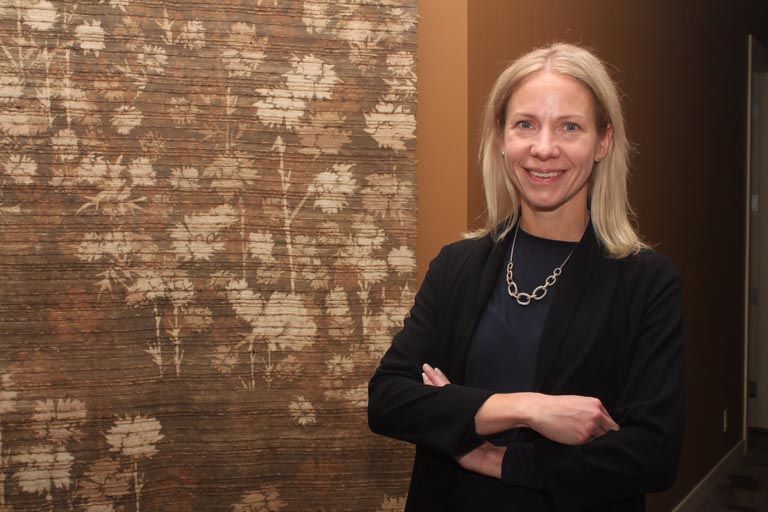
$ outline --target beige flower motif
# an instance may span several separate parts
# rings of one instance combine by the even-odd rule
[[[132,459],[153,457],[158,451],[156,446],[165,436],[160,433],[161,425],[159,421],[151,417],[146,417],[138,414],[117,419],[114,424],[105,435],[106,439],[112,450],[118,452],[122,455]]]
[[[21,451],[12,457],[13,462],[20,465],[15,474],[21,488],[24,492],[44,494],[50,493],[52,489],[67,489],[71,484],[70,475],[74,461],[74,457],[60,446],[46,444],[37,445],[30,449]]]
[[[226,344],[216,345],[212,358],[212,362],[213,366],[220,374],[225,375],[231,374],[238,362],[239,357],[239,353],[236,347]]]
[[[295,356],[291,355],[287,355],[279,362],[274,367],[274,374],[281,380],[288,382],[294,381],[303,375],[303,366]]]
[[[183,222],[176,225],[170,232],[172,240],[172,247],[179,261],[209,261],[214,254],[223,250],[225,246],[224,242],[218,240],[219,234],[239,220],[237,213],[230,205],[221,205],[203,214],[185,215]]]
[[[368,388],[367,383],[364,383],[352,388],[347,385],[340,385],[323,393],[326,400],[338,400],[348,402],[350,406],[363,409],[367,407],[368,403]]]
[[[197,20],[192,20],[184,24],[179,35],[178,39],[186,49],[199,49],[205,46],[206,42],[206,32],[203,23]]]
[[[256,27],[242,22],[237,22],[232,25],[229,31],[229,37],[221,54],[225,69],[227,69],[231,77],[244,78],[250,77],[262,62],[266,55],[265,50],[268,38],[256,36]]]
[[[341,253],[341,262],[351,266],[358,275],[359,283],[363,288],[360,293],[367,293],[370,285],[380,282],[388,277],[387,261],[375,257],[375,253],[379,250],[386,238],[384,231],[376,225],[372,217],[368,215],[360,215],[352,223],[352,230]]]
[[[349,304],[347,296],[347,291],[341,287],[336,287],[328,293],[325,299],[325,310],[327,314],[333,317],[345,317],[349,316],[350,312]]]
[[[375,217],[383,219],[394,219],[402,221],[410,217],[414,217],[415,213],[412,208],[414,192],[414,187],[410,183],[403,181],[394,173],[376,173],[365,177],[368,184],[361,192],[364,209]]]
[[[402,245],[401,247],[392,249],[389,253],[387,259],[388,264],[391,269],[399,274],[409,274],[415,271],[416,267],[415,255],[412,249]]]
[[[20,77],[13,75],[4,75],[0,77],[0,103],[8,103],[17,100],[23,96],[24,82]]]
[[[26,155],[11,155],[3,165],[3,170],[5,175],[11,178],[11,180],[17,184],[30,185],[33,183],[33,177],[37,175],[37,166],[36,162]]]
[[[275,244],[273,239],[273,235],[269,232],[262,231],[260,232],[250,233],[248,247],[251,258],[256,259],[264,264],[274,264],[276,260],[273,254]]]
[[[253,326],[253,333],[266,340],[270,351],[298,351],[312,345],[315,341],[317,328],[310,311],[300,296],[275,291],[269,298],[264,306],[263,314],[256,317]]]
[[[200,184],[199,185],[200,174],[197,168],[190,166],[184,166],[171,169],[171,176],[169,180],[171,187],[178,190],[194,190],[199,188]]]
[[[333,66],[325,63],[321,60],[310,54],[300,59],[295,56],[291,58],[293,69],[285,75],[287,88],[290,91],[293,98],[300,98],[308,100],[315,99],[327,99],[331,98],[331,91],[334,85],[340,81],[333,70]]]
[[[255,491],[250,491],[243,495],[240,501],[233,506],[232,512],[278,512],[284,509],[287,505],[280,498],[280,494],[277,486],[273,484],[259,486]]]
[[[186,273],[179,270],[174,271],[172,276],[166,276],[166,283],[168,291],[168,295],[174,307],[183,307],[195,299],[195,290],[192,281],[186,277]]]
[[[372,23],[361,19],[355,19],[351,18],[344,21],[337,30],[337,37],[350,43],[363,43],[374,38],[374,27]]]
[[[149,186],[154,185],[156,181],[155,176],[155,171],[151,162],[148,157],[139,157],[131,162],[127,167],[127,171],[131,179],[134,186]]]
[[[139,141],[142,152],[154,161],[157,161],[164,152],[166,147],[166,141],[155,132],[151,131],[142,136]]]
[[[355,364],[351,357],[344,355],[336,354],[326,361],[326,373],[324,377],[333,388],[342,388],[345,380],[354,369]]]
[[[127,304],[134,305],[138,305],[157,301],[167,297],[169,292],[166,282],[160,274],[153,270],[147,269],[135,269],[130,272],[134,275],[134,281],[126,288],[126,292],[125,300]]]
[[[77,439],[81,434],[80,428],[86,421],[87,411],[83,402],[75,399],[61,399],[49,400],[39,401],[35,403],[31,427],[38,437],[58,445],[63,445],[73,439]]]
[[[211,179],[211,187],[224,195],[234,193],[254,183],[257,177],[258,173],[255,167],[255,162],[243,153],[237,153],[234,155],[228,155],[217,158],[209,165],[204,168],[202,177]]]
[[[189,306],[184,308],[184,326],[193,331],[201,332],[209,327],[213,324],[213,316],[211,310],[206,307]]]
[[[95,511],[101,507],[112,507],[112,500],[121,498],[130,492],[131,476],[129,472],[124,470],[122,464],[112,459],[98,459],[93,463],[79,482],[77,495],[87,501],[86,510]],[[110,510],[109,508],[103,510]]]
[[[316,423],[316,411],[314,406],[309,400],[305,399],[303,395],[297,395],[295,400],[289,403],[289,410],[293,421],[302,426],[312,425]]]
[[[263,313],[263,300],[261,296],[249,289],[246,280],[231,280],[226,287],[226,294],[227,298],[238,317],[247,322],[252,326],[257,325]]]
[[[292,129],[297,127],[305,113],[307,106],[306,102],[302,99],[293,97],[292,91],[285,89],[258,89],[257,92],[265,98],[252,104],[256,109],[256,114],[260,122],[271,127],[279,127],[284,125],[287,129]]]
[[[354,177],[350,171],[352,164],[333,164],[333,171],[327,171],[319,173],[308,188],[308,193],[315,197],[314,206],[325,213],[332,214],[337,212],[348,205],[346,198],[354,193],[356,188]]]
[[[109,0],[109,4],[112,8],[116,8],[120,10],[121,12],[125,13],[127,8],[129,4],[129,0]],[[100,0],[99,4],[100,3],[104,3],[104,0]]]
[[[378,227],[372,217],[368,215],[361,215],[354,219],[352,223],[352,236],[350,245],[362,248],[366,254],[371,254],[376,250],[380,249],[386,238],[384,231]]]
[[[302,280],[309,283],[313,290],[324,290],[328,288],[330,279],[327,267],[320,257],[320,249],[315,238],[304,235],[296,235],[294,238],[295,260],[296,268],[301,274]]]
[[[400,512],[405,509],[406,500],[406,496],[394,497],[385,495],[384,499],[377,510],[377,512]]]
[[[166,52],[162,47],[151,45],[143,45],[142,49],[138,54],[137,58],[138,62],[142,67],[145,73],[150,74],[162,74],[167,63],[167,57]]]
[[[115,507],[113,503],[109,502],[86,502],[84,505],[83,512],[119,512],[123,510],[118,511]]]
[[[328,4],[324,2],[304,2],[302,8],[302,21],[308,33],[320,33],[327,27],[331,19],[327,12],[328,8]]]
[[[34,30],[43,31],[51,30],[58,20],[58,14],[54,6],[51,2],[43,0],[36,3],[25,8],[23,16],[24,24],[28,27]]]
[[[141,125],[143,118],[143,114],[135,107],[131,105],[120,105],[111,118],[111,125],[116,129],[119,134],[126,135],[130,133],[137,127]]]
[[[187,126],[195,123],[200,110],[189,98],[179,97],[171,98],[171,105],[168,110],[169,116],[176,126]]]
[[[351,131],[344,128],[347,119],[339,112],[320,112],[312,115],[307,123],[302,124],[297,130],[301,144],[298,152],[315,156],[324,155],[337,155],[342,147],[351,141]]]
[[[148,240],[144,240],[136,234],[124,231],[112,231],[114,232],[98,233],[88,232],[84,234],[83,239],[77,246],[76,250],[76,254],[78,258],[84,261],[92,262],[106,259],[110,259],[120,263],[128,260],[132,256],[139,252],[150,251],[155,251],[158,249],[153,245],[147,244]]]
[[[0,415],[4,415],[15,410],[16,406],[16,400],[18,392],[14,390],[15,386],[12,376],[9,374],[2,374],[0,377]]]
[[[0,133],[13,137],[18,136],[29,136],[45,132],[48,128],[48,121],[44,112],[39,110],[27,110],[25,111],[13,109],[0,111]]]
[[[374,111],[364,114],[366,125],[365,132],[371,135],[381,148],[400,150],[406,150],[405,142],[415,138],[416,123],[415,116],[406,110],[404,105],[383,101],[377,104]]]
[[[75,35],[79,45],[85,54],[92,52],[98,57],[101,50],[105,49],[105,44],[104,42],[105,34],[104,30],[101,26],[101,21],[97,20],[86,21],[75,29]]]
[[[101,124],[101,119],[99,115],[99,108],[95,102],[89,99],[84,91],[76,87],[68,86],[59,91],[59,95],[62,99],[62,103],[65,109],[72,118],[78,120],[84,125],[92,125]]]
[[[409,79],[399,79],[397,78],[393,79],[383,78],[384,82],[388,85],[388,96],[397,102],[405,102],[413,100],[415,101],[415,97],[417,92],[415,80]]]
[[[76,182],[83,182],[91,184],[95,184],[101,182],[109,176],[114,176],[114,173],[110,171],[111,166],[107,163],[103,157],[91,154],[85,156],[81,161],[77,169],[76,178]]]
[[[65,128],[58,131],[51,139],[51,143],[55,151],[57,157],[64,162],[68,162],[77,158],[78,154],[78,147],[79,141],[77,136],[74,131],[68,128]]]
[[[388,7],[388,12],[386,17],[387,21],[382,25],[381,29],[388,34],[388,42],[395,43],[401,43],[404,39],[407,33],[414,33],[416,26],[415,21],[416,17],[408,13],[407,10],[393,2]]]
[[[390,73],[395,77],[412,79],[416,79],[414,56],[413,52],[404,51],[400,51],[388,55],[386,59],[386,64]]]

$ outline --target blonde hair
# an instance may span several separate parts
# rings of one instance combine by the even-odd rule
[[[618,89],[608,73],[604,64],[591,52],[581,47],[569,44],[558,43],[534,50],[516,60],[499,75],[492,89],[483,112],[480,155],[487,212],[486,226],[468,235],[474,237],[490,233],[496,241],[505,236],[518,219],[520,202],[519,194],[508,177],[500,143],[508,102],[519,83],[530,74],[542,70],[560,73],[577,79],[591,91],[595,100],[597,127],[602,134],[610,125],[613,129],[613,138],[607,153],[594,169],[589,184],[591,218],[597,238],[608,254],[616,258],[626,257],[647,247],[637,233],[630,219],[634,219],[627,192],[627,183],[629,172],[629,148]]]

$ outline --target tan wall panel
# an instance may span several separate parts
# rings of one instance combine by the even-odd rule
[[[466,127],[467,121],[467,0],[421,0],[418,4],[420,18],[418,36],[418,86],[419,102],[417,112],[417,176],[419,220],[417,251],[418,281],[422,279],[429,262],[437,253],[441,246],[457,239],[466,228],[467,194],[467,175],[466,171],[467,151]]]

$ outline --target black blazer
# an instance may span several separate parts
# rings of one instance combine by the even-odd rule
[[[535,478],[540,484],[539,492],[508,486],[508,496],[486,504],[482,510],[595,510],[628,511],[645,510],[644,493],[670,488],[675,478],[683,433],[682,347],[682,298],[679,273],[669,259],[650,250],[622,259],[612,259],[603,253],[590,224],[553,289],[555,293],[541,337],[534,379],[534,391],[555,395],[574,394],[599,398],[621,429],[577,447],[558,444],[530,431],[534,449]],[[448,244],[432,262],[402,330],[395,337],[369,384],[369,427],[375,432],[417,444],[417,448],[406,511],[452,510],[446,487],[450,485],[457,466],[453,457],[481,443],[473,438],[474,415],[492,392],[463,386],[465,357],[475,327],[486,306],[495,283],[506,262],[505,242],[494,243],[490,236]],[[443,388],[422,385],[421,366],[424,362],[440,368],[452,383]]]

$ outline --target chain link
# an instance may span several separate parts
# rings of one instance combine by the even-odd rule
[[[525,306],[530,304],[532,300],[542,300],[546,295],[549,287],[553,286],[562,272],[563,268],[573,253],[573,248],[561,265],[555,268],[552,274],[547,277],[544,284],[536,287],[532,293],[527,293],[518,291],[518,286],[514,280],[513,269],[513,259],[514,251],[519,224],[519,221],[515,230],[509,262],[507,266],[506,279],[509,295],[516,300],[518,304]]]

